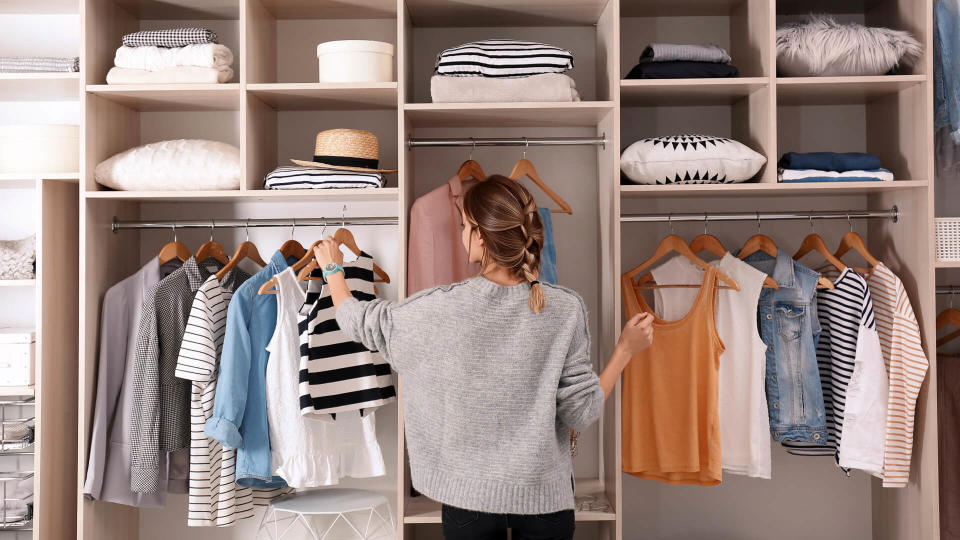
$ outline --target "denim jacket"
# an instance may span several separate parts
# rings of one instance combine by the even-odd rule
[[[771,434],[775,441],[801,441],[823,444],[827,442],[826,416],[816,355],[816,341],[820,332],[816,310],[815,295],[818,273],[796,262],[781,249],[775,259],[762,251],[746,257],[745,262],[771,276],[779,284],[779,289],[762,289],[757,316],[762,340],[767,345],[765,378]]]
[[[278,249],[271,258],[267,266],[250,278],[236,290],[227,310],[227,321],[212,417],[206,421],[204,433],[230,449],[237,449],[236,483],[246,487],[269,489],[287,486],[282,478],[272,475],[266,403],[265,377],[268,354],[266,347],[273,334],[276,322],[277,304],[275,295],[258,295],[258,289],[273,276],[286,268],[290,264]]]
[[[960,0],[937,0],[934,4],[934,76],[935,128],[949,125],[952,132],[960,130],[960,78],[960,70],[957,65],[960,60]]]

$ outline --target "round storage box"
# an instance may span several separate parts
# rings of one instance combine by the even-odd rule
[[[319,74],[319,82],[390,82],[394,81],[393,70],[394,45],[389,43],[363,40],[340,40],[322,43],[317,46],[317,51]]]
[[[0,125],[0,173],[24,173],[77,172],[79,168],[79,126],[58,124],[30,124],[26,125]]]

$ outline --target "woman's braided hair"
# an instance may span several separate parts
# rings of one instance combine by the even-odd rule
[[[543,226],[539,216],[535,199],[520,183],[500,175],[493,175],[466,191],[463,202],[464,213],[471,229],[477,229],[484,243],[485,250],[481,268],[485,269],[491,262],[509,269],[517,276],[531,283],[529,305],[533,312],[539,313],[543,310],[545,301],[543,290],[538,281],[543,241]]]

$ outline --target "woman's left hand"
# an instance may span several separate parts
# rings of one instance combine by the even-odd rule
[[[340,250],[339,243],[332,237],[329,236],[314,248],[314,254],[320,268],[323,268],[331,262],[342,266],[343,262],[343,254]]]

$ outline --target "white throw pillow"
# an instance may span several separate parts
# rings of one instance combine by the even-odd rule
[[[241,163],[239,148],[219,141],[180,139],[152,143],[122,152],[98,164],[94,172],[95,181],[104,186],[119,190],[137,190],[158,191],[225,190],[240,189]]]
[[[721,137],[698,135],[677,135],[641,139],[624,150],[621,157],[621,170],[631,181],[641,184],[703,184],[744,182],[752,178],[766,162],[766,158],[748,147],[734,140]]]

